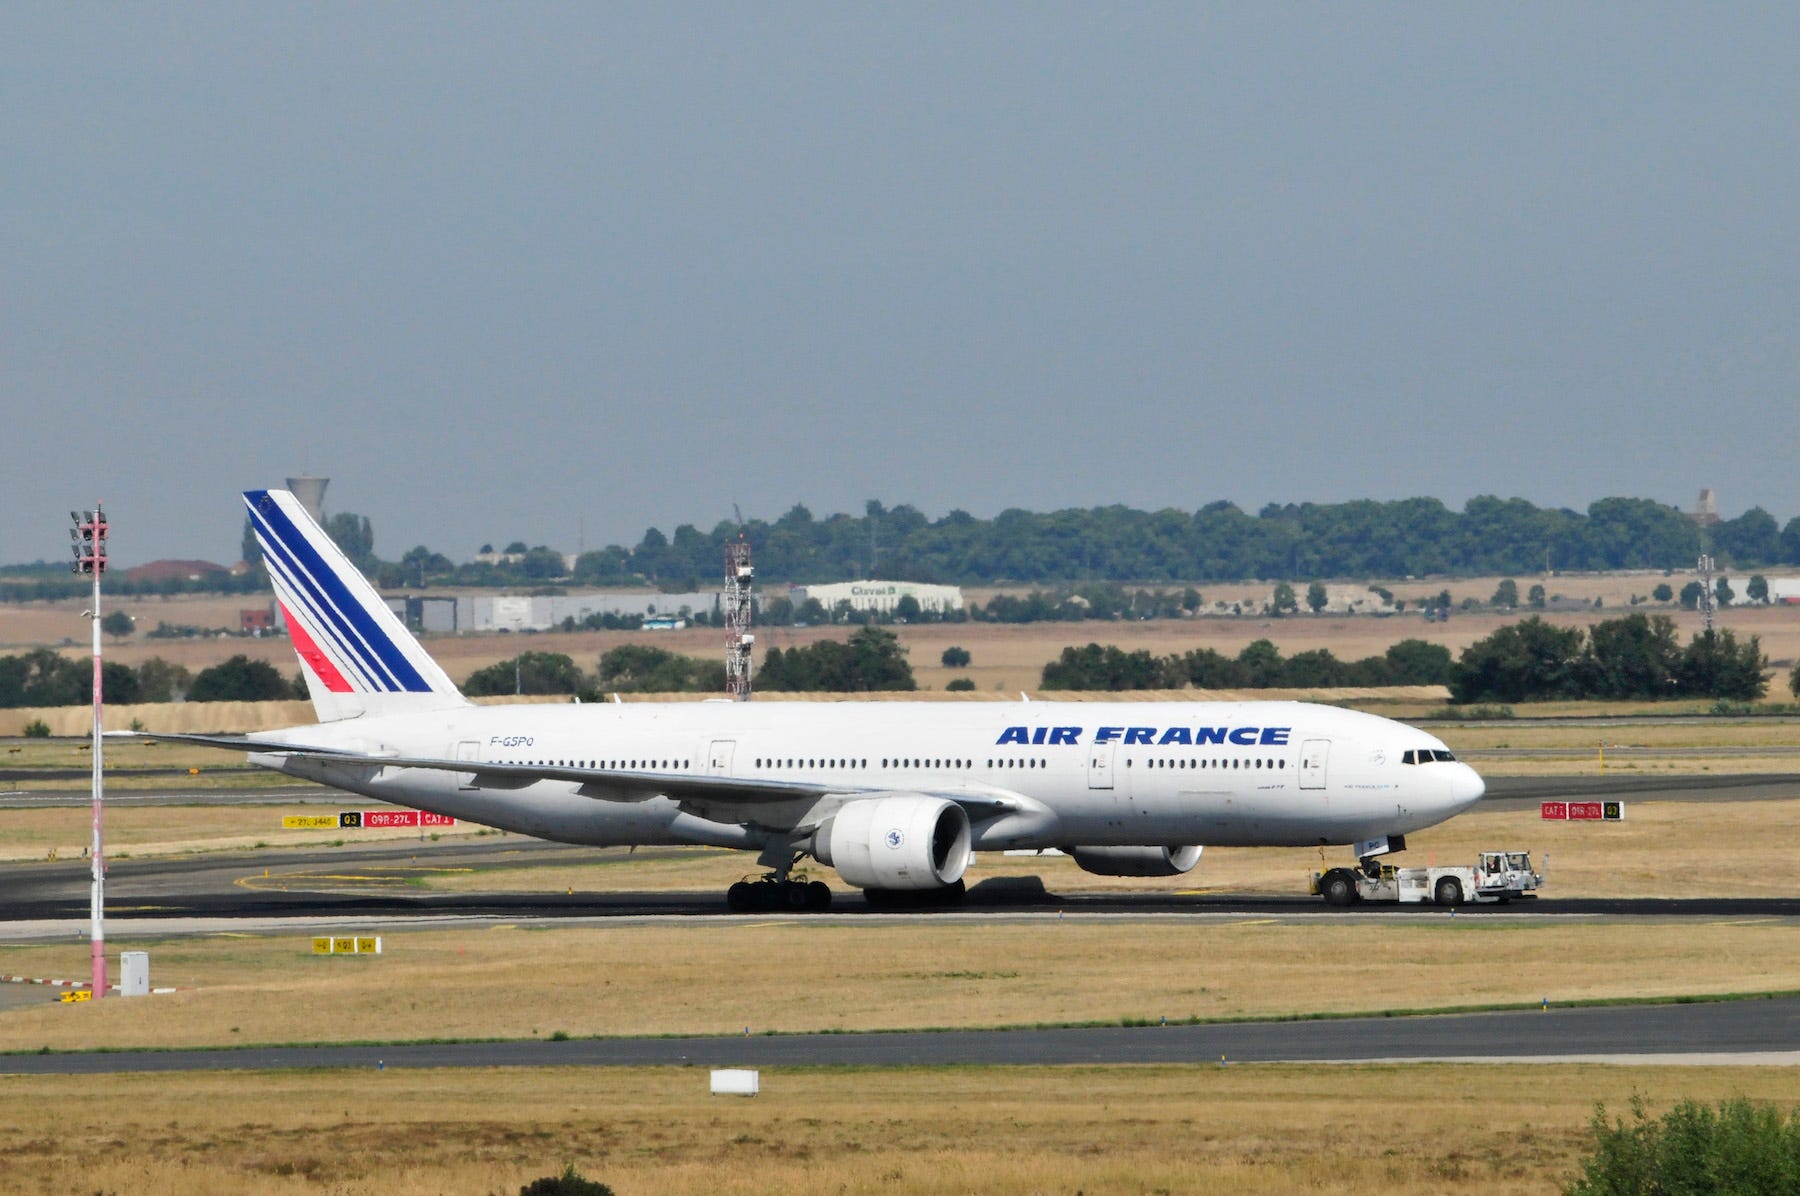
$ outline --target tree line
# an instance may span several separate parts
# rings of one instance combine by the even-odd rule
[[[1767,662],[1756,636],[1741,644],[1730,630],[1706,631],[1692,637],[1684,648],[1679,643],[1675,624],[1668,616],[1636,614],[1601,622],[1586,630],[1558,627],[1533,617],[1511,624],[1464,650],[1450,674],[1449,684],[1454,702],[1505,702],[1569,699],[1649,699],[1706,697],[1742,700],[1760,699],[1765,694]]]
[[[1308,650],[1285,659],[1273,641],[1259,638],[1232,657],[1206,647],[1160,657],[1145,649],[1128,652],[1115,646],[1094,644],[1065,648],[1058,659],[1043,666],[1040,685],[1044,690],[1099,690],[1114,691],[1185,688],[1228,689],[1364,687],[1445,684],[1452,664],[1449,649],[1417,639],[1408,639],[1389,647],[1384,654],[1354,661],[1340,661],[1327,649]]]
[[[1555,627],[1534,616],[1508,626],[1465,649],[1453,663],[1448,648],[1417,639],[1402,640],[1378,656],[1343,662],[1323,648],[1284,657],[1272,640],[1258,639],[1232,657],[1208,647],[1165,656],[1094,643],[1068,648],[1042,668],[1043,690],[1096,690],[1320,688],[1447,685],[1456,703],[1573,699],[1762,698],[1768,662],[1756,636],[1741,644],[1729,629],[1701,633],[1682,646],[1672,619],[1638,613],[1598,623],[1588,630]],[[528,652],[474,672],[461,687],[468,696],[516,694],[602,700],[607,693],[724,692],[724,663],[629,643],[606,651],[591,674],[564,653]],[[865,625],[844,641],[825,640],[788,649],[770,648],[756,675],[756,688],[776,692],[912,691],[918,687],[904,648],[892,631]],[[156,657],[134,668],[111,660],[103,665],[106,699],[117,704],[177,701],[252,701],[306,698],[304,681],[240,654],[196,674]],[[92,662],[41,649],[0,659],[0,708],[84,705],[91,700]],[[966,649],[950,648],[942,656],[947,668],[969,664]],[[1800,666],[1788,678],[1789,688],[1800,698]],[[962,678],[953,688],[973,687]]]
[[[1485,496],[1470,500],[1459,513],[1430,498],[1326,504],[1269,504],[1252,516],[1230,502],[1215,502],[1192,512],[1170,509],[1150,512],[1119,506],[1040,513],[1009,509],[991,520],[958,510],[934,521],[908,505],[889,509],[871,501],[861,518],[842,513],[820,520],[800,504],[772,523],[754,519],[740,528],[753,546],[759,577],[800,582],[878,575],[915,581],[970,584],[1073,581],[1229,581],[1364,576],[1485,575],[1561,570],[1690,569],[1703,548],[1702,529],[1678,508],[1651,500],[1607,497],[1580,512]],[[684,523],[669,537],[652,527],[635,547],[613,545],[578,557],[572,580],[591,583],[678,582],[671,589],[708,580],[719,571],[724,542],[739,535],[740,525],[724,520],[707,533]],[[1800,563],[1800,516],[1782,526],[1760,507],[1709,528],[1711,552],[1728,568]]]
[[[1749,701],[1765,696],[1767,662],[1756,636],[1741,644],[1730,630],[1705,631],[1681,646],[1674,621],[1666,616],[1635,613],[1582,629],[1557,627],[1534,616],[1509,625],[1465,649],[1453,663],[1448,648],[1411,638],[1394,645],[1383,655],[1344,663],[1322,648],[1284,658],[1271,640],[1256,640],[1233,658],[1208,648],[1164,656],[1096,644],[1067,648],[1042,670],[1042,689],[1084,690],[1318,688],[1445,684],[1457,703],[1598,699],[1662,699],[1703,697]],[[1799,666],[1789,678],[1789,687],[1800,697]]]
[[[258,701],[308,697],[304,682],[298,674],[286,678],[271,664],[239,655],[196,673],[156,656],[135,667],[114,661],[103,661],[103,693],[107,703],[124,705],[178,701]],[[0,656],[0,708],[74,706],[92,703],[92,663],[90,657],[71,658],[42,647],[20,655]]]
[[[1597,500],[1584,511],[1538,507],[1523,499],[1480,496],[1456,511],[1434,498],[1266,505],[1253,515],[1224,500],[1197,509],[1145,511],[1119,505],[1039,513],[1012,508],[989,520],[958,510],[932,520],[908,504],[889,508],[871,499],[861,516],[839,513],[820,519],[799,504],[776,520],[721,521],[708,531],[683,523],[669,536],[652,526],[633,547],[615,544],[580,554],[570,570],[562,554],[544,545],[508,544],[505,559],[459,563],[421,544],[390,561],[376,555],[374,529],[366,516],[342,512],[326,519],[326,531],[379,587],[654,584],[670,592],[710,588],[721,569],[724,544],[743,533],[754,547],[758,575],[768,581],[825,582],[872,575],[926,582],[973,584],[1093,581],[1184,582],[1534,573],[1543,570],[1689,569],[1705,546],[1729,569],[1800,564],[1800,516],[1783,525],[1759,506],[1704,530],[1677,507],[1652,500],[1616,497]],[[0,601],[74,597],[85,585],[56,566],[42,563],[0,568]],[[259,566],[244,576],[136,583],[117,576],[107,584],[114,593],[261,592],[268,582]],[[245,535],[243,559],[258,565],[254,536]]]
[[[573,696],[583,701],[601,701],[608,693],[724,692],[726,677],[722,660],[695,658],[653,646],[623,644],[602,654],[594,672],[585,672],[572,657],[562,653],[528,652],[476,671],[461,686],[468,696],[517,694]],[[879,627],[862,627],[844,641],[822,641],[789,649],[771,648],[755,674],[755,688],[773,692],[860,692],[916,689],[916,680],[896,635]]]

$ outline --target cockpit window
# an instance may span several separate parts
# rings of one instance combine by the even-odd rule
[[[1455,762],[1456,758],[1450,751],[1442,749],[1434,749],[1432,754],[1437,761],[1442,762]]]
[[[1427,764],[1435,762],[1455,762],[1456,758],[1450,751],[1442,749],[1409,749],[1402,754],[1402,764],[1408,765],[1417,764]]]

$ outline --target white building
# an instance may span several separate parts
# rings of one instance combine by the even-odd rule
[[[721,600],[717,592],[682,593],[597,593],[554,595],[474,594],[446,595],[392,595],[384,599],[392,610],[429,632],[548,631],[559,627],[569,618],[579,624],[591,615],[608,614],[649,618],[660,616],[682,620],[712,615]]]
[[[1768,587],[1768,601],[1773,604],[1800,605],[1800,578],[1792,577],[1765,577]],[[1738,591],[1738,602],[1746,601],[1743,591],[1748,584],[1748,575],[1740,579],[1733,579],[1733,588]]]
[[[911,596],[924,611],[942,613],[961,610],[965,604],[960,587],[907,582],[865,580],[821,585],[791,587],[791,599],[797,607],[809,598],[816,600],[829,612],[841,602],[847,602],[852,609],[890,615],[903,597]]]

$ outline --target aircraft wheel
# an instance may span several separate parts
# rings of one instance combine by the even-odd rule
[[[1354,880],[1344,869],[1333,869],[1325,874],[1320,883],[1320,893],[1327,904],[1336,907],[1348,907],[1356,900],[1357,892]]]
[[[812,881],[806,885],[806,909],[815,912],[823,912],[829,909],[832,899],[832,892],[828,885],[821,881]]]
[[[728,888],[726,896],[728,908],[735,913],[751,912],[756,903],[753,888],[748,882],[740,881],[734,883]]]

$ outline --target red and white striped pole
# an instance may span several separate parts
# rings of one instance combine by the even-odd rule
[[[91,611],[93,668],[92,689],[93,708],[92,755],[92,803],[91,894],[90,905],[92,968],[91,993],[94,1000],[102,999],[108,990],[104,940],[103,784],[103,691],[101,577],[105,570],[108,526],[100,503],[92,512],[71,512],[76,527],[72,532],[75,572],[92,574],[93,584]]]

